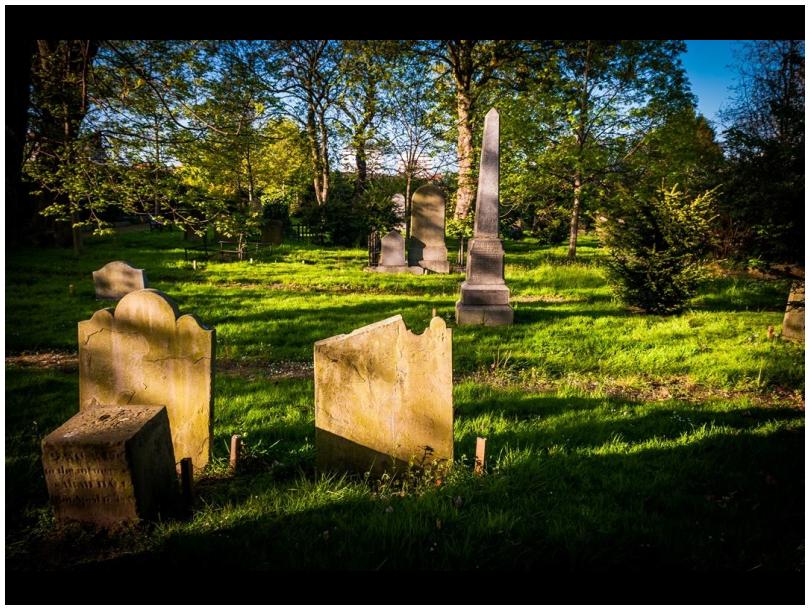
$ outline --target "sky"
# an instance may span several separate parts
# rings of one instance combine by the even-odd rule
[[[736,72],[731,66],[735,60],[731,50],[740,48],[741,41],[727,40],[686,40],[687,51],[681,58],[691,84],[692,91],[698,99],[698,111],[713,123],[716,131],[720,132],[719,110],[730,101],[732,93],[728,88],[736,83]]]

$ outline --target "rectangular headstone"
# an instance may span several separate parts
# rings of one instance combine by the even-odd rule
[[[170,514],[177,510],[178,490],[167,412],[164,406],[131,405],[122,407],[104,407],[80,412],[42,440],[42,457],[46,483],[57,523],[75,521],[107,526]]]
[[[150,404],[167,406],[176,461],[190,456],[198,470],[209,462],[212,430],[214,367],[215,359],[215,330],[204,327],[193,315],[180,316],[176,306],[165,294],[151,288],[127,294],[115,307],[97,311],[90,320],[79,322],[79,396],[81,411],[104,405]]]
[[[381,243],[382,252],[380,261],[380,265],[386,267],[396,267],[407,266],[405,255],[405,242],[404,238],[398,231],[392,230],[382,238]]]
[[[96,299],[118,300],[130,292],[143,289],[148,286],[146,275],[144,269],[136,269],[124,261],[112,261],[96,271],[92,272],[95,288]]]
[[[453,459],[452,352],[452,334],[441,318],[435,317],[422,335],[415,335],[406,328],[402,316],[398,315],[354,331],[316,342],[314,350],[315,372],[315,414],[317,463],[319,468],[374,472],[405,467],[409,462],[418,465]]]
[[[449,273],[449,263],[447,259],[447,249],[445,243],[445,199],[443,191],[430,183],[419,188],[413,193],[411,209],[411,238],[409,246],[409,264],[413,266],[417,265],[438,273]]]

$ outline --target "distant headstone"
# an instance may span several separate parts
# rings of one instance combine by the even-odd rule
[[[122,261],[114,261],[104,265],[101,269],[92,272],[95,288],[96,299],[103,299],[118,300],[128,293],[148,287],[146,275],[143,269],[137,269]]]
[[[782,327],[782,337],[798,342],[804,342],[804,332],[805,328],[804,315],[805,285],[803,280],[797,280],[792,283]]]
[[[498,235],[499,201],[499,113],[493,108],[487,114],[485,118],[475,215],[474,238],[470,240],[467,258],[466,279],[461,286],[461,297],[456,306],[456,321],[458,325],[467,324],[501,325],[513,323],[514,314],[509,302],[510,292],[504,281],[504,251]]]
[[[401,231],[405,230],[405,222],[406,200],[404,194],[398,193],[391,197],[392,209],[396,216],[398,223],[392,227],[396,230]]]
[[[411,272],[405,258],[405,241],[403,236],[397,230],[392,230],[381,239],[381,254],[378,266],[368,268],[368,270],[383,273],[406,273]]]
[[[262,226],[261,241],[265,243],[269,243],[273,245],[281,245],[283,241],[284,225],[281,220],[273,219],[269,220]]]
[[[145,289],[127,294],[115,307],[97,311],[90,320],[79,322],[79,396],[81,411],[102,406],[134,404],[165,405],[168,413],[176,464],[182,457],[191,457],[199,470],[209,462],[211,446],[215,352],[215,331],[204,326],[192,315],[180,316],[176,306],[165,294],[153,289]]]
[[[80,412],[42,440],[42,458],[47,487],[56,520],[61,524],[71,521],[90,523],[105,527],[173,513],[177,508],[179,495],[167,413],[164,406],[129,405],[121,407],[99,408]]]
[[[400,314],[352,332],[316,342],[314,346],[316,451],[318,468],[380,473],[387,469],[398,469],[410,463],[421,465],[453,459],[452,356],[452,333],[441,318],[435,317],[422,335],[415,335],[407,329]]]
[[[442,190],[433,185],[424,185],[415,191],[412,197],[411,214],[411,240],[409,248],[409,264],[427,269],[436,273],[449,273],[450,267],[447,258],[447,249],[445,245],[445,198]]]

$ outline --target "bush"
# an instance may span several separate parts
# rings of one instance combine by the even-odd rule
[[[680,312],[694,294],[703,275],[703,265],[710,246],[711,224],[714,219],[715,189],[707,191],[691,200],[675,186],[668,190],[662,187],[652,199],[642,197],[624,198],[621,211],[608,217],[597,217],[600,238],[609,251],[608,275],[615,291],[626,304],[638,307],[649,313],[670,314]]]

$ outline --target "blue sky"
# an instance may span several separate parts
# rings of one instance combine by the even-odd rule
[[[732,93],[728,88],[736,83],[736,72],[731,66],[734,60],[732,51],[739,48],[741,41],[727,40],[686,40],[687,51],[682,57],[682,61],[691,84],[691,89],[698,99],[698,111],[715,124],[716,131],[720,131],[719,118],[718,112],[722,106],[727,105]]]

